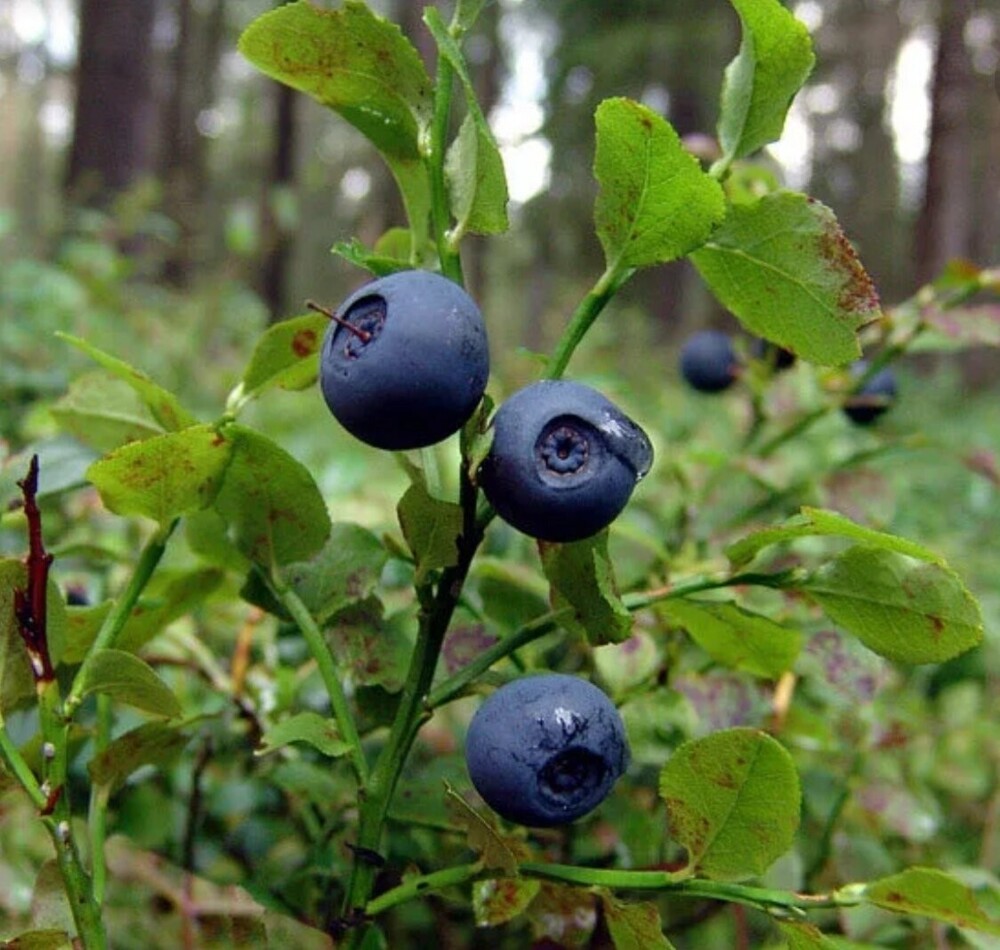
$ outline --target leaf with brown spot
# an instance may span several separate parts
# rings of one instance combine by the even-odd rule
[[[789,754],[773,737],[749,728],[733,728],[682,744],[661,770],[659,792],[667,805],[670,834],[688,850],[690,871],[713,880],[736,881],[759,875],[791,847],[799,821],[801,792],[797,772]]]
[[[313,384],[318,374],[319,351],[329,322],[323,315],[314,313],[292,318],[273,325],[260,337],[242,377],[244,397],[256,396],[267,389],[278,387],[289,390],[302,390]]]
[[[719,301],[736,315],[751,332],[789,350],[809,361],[823,365],[842,365],[861,356],[856,331],[881,315],[876,289],[829,207],[798,193],[779,190],[752,203],[731,205],[728,216],[704,247],[692,254],[693,262]]]

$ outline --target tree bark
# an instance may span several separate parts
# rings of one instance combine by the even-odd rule
[[[972,249],[975,216],[972,177],[972,131],[969,120],[969,108],[975,94],[975,80],[963,33],[972,11],[972,0],[948,0],[940,5],[938,41],[932,90],[932,108],[930,138],[927,160],[924,200],[917,226],[915,254],[918,280],[922,283],[933,279],[950,260],[968,256]]]
[[[72,201],[94,206],[104,206],[113,195],[126,189],[152,169],[152,136],[155,120],[153,92],[152,36],[156,0],[81,0],[79,26],[79,50],[74,131],[66,178],[67,192]]]

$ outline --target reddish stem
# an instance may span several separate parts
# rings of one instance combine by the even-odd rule
[[[338,315],[334,312],[322,306],[311,300],[305,300],[305,306],[309,309],[321,314],[357,336],[365,343],[369,342],[372,337],[371,333],[356,326]]]
[[[31,460],[27,477],[17,483],[23,494],[23,508],[28,524],[29,552],[25,562],[27,573],[27,589],[15,591],[14,607],[22,638],[28,651],[36,682],[40,684],[54,680],[54,671],[50,659],[47,638],[47,618],[46,603],[48,572],[54,557],[45,551],[42,535],[41,513],[37,503],[39,465],[37,454]]]

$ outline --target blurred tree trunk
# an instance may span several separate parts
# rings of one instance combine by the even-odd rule
[[[273,87],[274,119],[274,138],[264,193],[261,219],[263,259],[261,265],[259,293],[268,307],[272,320],[279,319],[287,304],[290,262],[294,231],[290,209],[296,180],[298,107],[300,93],[284,84],[274,83]]]
[[[152,169],[152,136],[155,120],[152,43],[156,0],[80,0],[75,122],[66,178],[66,192],[73,202],[103,206],[111,196],[127,188]]]
[[[164,278],[177,285],[186,285],[198,260],[198,240],[204,229],[204,200],[207,187],[206,138],[198,128],[199,118],[211,104],[214,98],[219,62],[225,37],[225,0],[215,0],[208,6],[188,0],[178,0],[176,7],[177,39],[171,63],[169,95],[165,107],[160,167],[163,179],[165,211],[178,225],[178,238],[164,265]]]
[[[933,279],[951,259],[969,256],[971,252],[975,217],[972,178],[972,131],[969,118],[969,107],[975,97],[976,83],[964,38],[965,28],[972,11],[972,0],[948,0],[939,7],[938,42],[932,88],[931,124],[923,205],[917,225],[915,254],[918,280],[922,283]]]

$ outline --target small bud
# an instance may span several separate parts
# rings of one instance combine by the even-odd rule
[[[44,742],[42,748],[42,754],[45,759],[50,760],[54,759],[56,754],[56,749],[53,743],[49,742]]]

